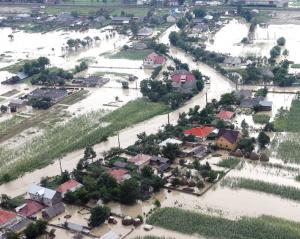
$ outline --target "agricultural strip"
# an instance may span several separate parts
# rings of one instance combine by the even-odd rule
[[[14,127],[19,124],[25,120],[25,118],[17,116],[13,116],[13,117],[4,121],[0,122],[0,139],[2,135],[8,130],[13,127]]]
[[[220,217],[215,217],[176,208],[162,208],[154,212],[147,221],[147,223],[167,229],[183,233],[190,235],[194,235],[195,233],[208,238],[227,239],[231,238],[238,239],[248,239],[252,238],[269,239],[296,239],[300,238],[300,224],[293,222],[273,217],[263,216],[256,218],[251,218],[245,217],[238,220],[231,220]]]
[[[275,184],[262,181],[258,180],[254,180],[245,178],[241,178],[229,177],[224,179],[221,183],[222,186],[227,186],[233,188],[241,188],[256,191],[262,192],[279,196],[283,198],[290,199],[298,201],[300,201],[300,189],[294,187]]]
[[[118,52],[111,55],[106,56],[111,59],[120,59],[137,60],[143,60],[146,56],[150,54],[152,52],[149,50],[122,50]]]
[[[130,102],[124,106],[110,113],[103,117],[104,113],[103,111],[92,112],[88,114],[77,117],[70,120],[66,123],[47,127],[43,135],[35,138],[20,149],[16,150],[12,150],[0,148],[0,151],[6,152],[0,154],[0,163],[4,164],[0,169],[0,183],[14,179],[25,173],[45,166],[51,163],[54,159],[74,150],[78,149],[101,142],[118,131],[125,128],[155,116],[169,111],[169,106],[159,103],[152,103],[145,99],[141,98]],[[107,126],[100,126],[107,122]]]
[[[230,158],[224,159],[217,164],[218,166],[228,168],[233,168],[237,166],[239,164],[240,160],[240,159],[232,157],[228,157]]]

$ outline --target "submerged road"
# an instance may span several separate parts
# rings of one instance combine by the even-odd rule
[[[234,90],[235,86],[231,81],[217,72],[212,68],[202,63],[193,62],[192,57],[186,54],[182,51],[172,47],[171,46],[170,53],[179,59],[183,62],[189,64],[191,70],[198,69],[205,75],[209,76],[211,80],[210,85],[206,85],[204,90],[194,97],[183,106],[169,114],[170,122],[172,124],[176,124],[178,117],[180,113],[188,111],[190,107],[194,107],[196,105],[203,107],[206,105],[206,92],[208,100],[217,99],[223,94]],[[47,176],[54,176],[60,173],[59,161],[57,159],[53,164],[49,165],[44,168],[28,173],[17,179],[6,184],[0,185],[0,192],[8,195],[14,197],[25,193],[28,187],[33,183],[39,183],[41,178]],[[124,148],[134,143],[137,139],[136,135],[146,131],[147,134],[156,133],[163,125],[167,124],[167,114],[163,114],[154,117],[150,119],[127,128],[120,131],[120,137],[121,147]],[[71,171],[76,167],[78,160],[83,157],[84,148],[70,153],[64,156],[61,161],[63,170]],[[112,147],[118,147],[118,141],[117,136],[112,136],[105,142],[95,145],[94,148],[98,156]],[[173,26],[160,36],[160,42],[164,42],[167,43],[168,39],[168,35],[170,31],[177,29]]]

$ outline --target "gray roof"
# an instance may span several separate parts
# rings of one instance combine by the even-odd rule
[[[113,166],[117,168],[125,168],[128,164],[128,163],[120,161],[118,161],[114,163]]]
[[[64,204],[61,202],[62,203],[58,203],[51,207],[49,207],[43,210],[42,212],[43,216],[46,215],[46,217],[51,219],[52,218],[53,218],[58,215],[64,212],[65,210]]]
[[[238,90],[240,91],[236,91],[235,94],[238,98],[243,99],[251,98],[252,96],[252,91],[250,90]]]
[[[229,56],[225,58],[223,63],[226,64],[237,65],[242,63],[240,62],[242,62],[240,57],[235,57]]]
[[[260,106],[267,107],[272,107],[272,102],[271,101],[263,100],[264,101],[260,101],[259,104]]]
[[[66,222],[67,229],[68,228],[71,230],[78,232],[82,232],[84,228],[84,226],[74,223],[70,222]]]
[[[130,19],[130,17],[120,17],[116,16],[118,17],[114,17],[113,16],[112,21],[129,21]]]
[[[255,97],[257,98],[252,98],[242,99],[240,103],[240,107],[243,108],[254,108],[254,107],[259,105],[262,100],[263,102],[264,98],[265,97]]]
[[[162,157],[158,156],[154,156],[150,159],[152,162],[156,162],[160,164],[165,164],[169,163],[170,160],[167,158]]]
[[[27,192],[30,194],[37,195],[38,195],[44,198],[49,199],[51,200],[55,195],[57,192],[54,190],[39,186],[34,184],[35,185],[31,185]]]
[[[29,97],[34,98],[49,98],[53,100],[61,98],[67,95],[67,91],[64,89],[45,88],[44,88],[39,88],[41,89],[36,89],[29,94]]]

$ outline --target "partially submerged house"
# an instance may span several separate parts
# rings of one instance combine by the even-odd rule
[[[261,111],[271,111],[272,109],[272,101],[263,100],[259,102],[259,105],[258,110]]]
[[[52,103],[56,103],[66,97],[68,94],[67,90],[63,89],[47,88],[38,88],[40,89],[36,89],[28,94],[27,96],[29,100],[32,99],[39,99],[48,98],[50,99]]]
[[[159,156],[153,156],[150,160],[150,165],[157,170],[158,173],[162,173],[170,168],[170,160],[167,158]]]
[[[90,87],[100,87],[109,82],[111,80],[108,78],[106,78],[98,76],[90,76],[86,78],[73,79],[72,83],[79,84],[83,86]]]
[[[32,217],[42,210],[42,209],[46,207],[41,203],[33,200],[26,200],[26,202],[22,205],[16,208],[16,212],[25,217],[29,217],[30,218]]]
[[[242,61],[240,57],[226,56],[223,62],[223,63],[225,67],[240,67],[242,63]]]
[[[132,157],[128,159],[128,162],[130,162],[134,164],[136,166],[137,166],[138,171],[142,171],[140,170],[145,166],[150,164],[150,159],[151,161],[152,156],[143,154],[139,154],[137,155]]]
[[[41,203],[48,206],[52,206],[62,201],[61,193],[54,190],[43,187],[34,184],[32,185],[31,185],[27,192],[28,195],[30,199]]]
[[[233,119],[235,117],[235,113],[230,111],[221,110],[216,116],[217,118],[225,121],[229,121]]]
[[[193,74],[186,70],[177,70],[179,71],[175,71],[171,76],[172,86],[179,91],[190,92],[195,89],[197,89],[196,80],[195,76]]]
[[[153,34],[153,30],[150,28],[144,27],[140,29],[139,29],[137,33],[137,36],[140,37],[147,37],[152,35]]]
[[[11,112],[16,112],[20,111],[26,107],[27,102],[25,100],[19,99],[11,99],[8,105],[9,108]]]
[[[253,108],[258,107],[260,102],[264,100],[264,97],[258,96],[260,97],[250,98],[245,98],[240,101],[240,107],[242,108],[251,109],[255,109]]]
[[[65,207],[63,203],[61,202],[59,203],[58,203],[52,206],[48,207],[44,209],[43,209],[42,213],[42,217],[47,220],[49,220],[65,212]]]
[[[115,16],[117,17],[113,17],[111,21],[111,24],[116,25],[124,25],[129,24],[131,18],[129,17],[124,17],[120,16],[122,17]]]
[[[216,129],[215,127],[205,126],[199,126],[201,127],[197,127],[189,129],[183,131],[184,135],[189,136],[187,135],[192,135],[196,137],[197,139],[202,141],[206,140],[209,135],[213,133]]]
[[[234,150],[237,146],[238,141],[239,137],[239,132],[234,130],[226,129],[219,129],[219,131],[216,138],[216,144],[219,148],[229,150]]]
[[[27,227],[31,222],[31,221],[27,219],[17,215],[16,213],[2,209],[0,207],[0,232],[3,231],[11,231],[17,233],[19,233]],[[1,237],[1,233],[0,235]]]
[[[179,146],[183,143],[183,142],[177,139],[171,138],[169,138],[165,140],[160,143],[159,142],[159,147],[162,148],[168,145],[169,144],[175,144]]]
[[[56,190],[57,192],[61,193],[62,197],[64,198],[66,193],[69,192],[73,192],[81,188],[82,186],[83,188],[83,185],[75,180],[73,179],[71,179],[66,182],[60,185]]]
[[[166,58],[165,57],[154,52],[150,54],[143,60],[143,64],[144,68],[155,68],[161,66],[166,62]]]
[[[122,169],[110,169],[108,172],[108,174],[114,178],[117,182],[117,183],[121,183],[126,180],[131,178],[131,176],[128,170]]]

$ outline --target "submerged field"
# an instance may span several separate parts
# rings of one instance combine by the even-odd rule
[[[17,150],[0,147],[0,184],[13,179],[25,173],[45,166],[52,162],[52,160],[74,150],[78,149],[104,141],[108,137],[114,134],[118,131],[132,125],[168,111],[168,106],[160,103],[152,103],[142,98],[130,102],[118,109],[108,114],[102,111],[92,112],[72,119],[65,123],[55,125],[46,127],[43,135],[35,138]]]
[[[300,224],[293,222],[273,217],[263,216],[256,218],[250,218],[246,217],[236,220],[231,220],[220,217],[215,217],[180,209],[172,208],[163,208],[154,212],[148,219],[148,223],[157,226],[189,235],[198,234],[207,238],[226,239],[230,238],[241,239],[252,238],[259,239],[257,238],[266,239],[295,239],[300,237]]]

